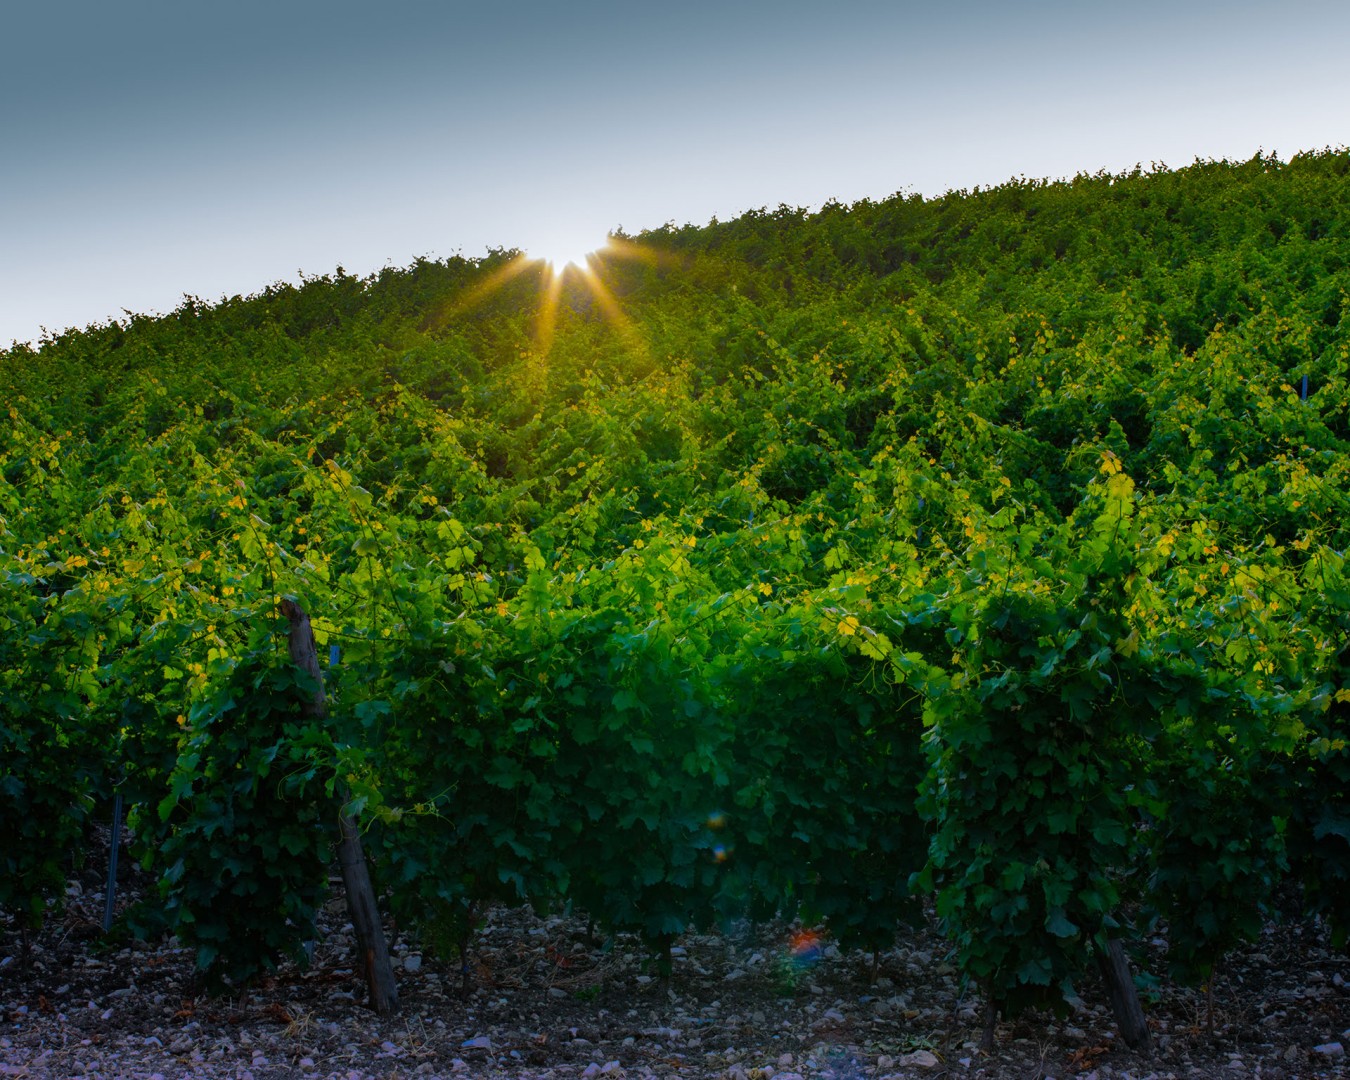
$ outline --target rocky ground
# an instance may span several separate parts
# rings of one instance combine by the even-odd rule
[[[1157,1047],[1146,1059],[1119,1045],[1101,986],[1083,985],[1083,1000],[1064,1018],[1038,1014],[1000,1025],[995,1053],[980,1053],[980,1002],[963,988],[933,927],[903,939],[882,955],[844,953],[803,926],[744,926],[725,935],[688,934],[675,949],[673,978],[658,978],[637,939],[591,940],[583,919],[495,909],[476,936],[465,991],[457,964],[443,966],[402,936],[395,939],[402,1008],[397,1018],[379,1019],[363,1006],[363,985],[353,970],[354,943],[339,900],[330,902],[311,968],[290,970],[235,998],[207,998],[196,991],[190,955],[173,940],[108,949],[99,934],[103,892],[88,879],[72,883],[64,912],[50,920],[24,963],[14,925],[0,920],[0,1077],[176,1078],[385,1077],[487,1076],[543,1078],[723,1077],[741,1080],[985,1077],[1350,1077],[1350,956],[1333,952],[1318,925],[1271,925],[1255,947],[1231,958],[1213,990],[1211,1031],[1204,994],[1162,983],[1146,1003]]]

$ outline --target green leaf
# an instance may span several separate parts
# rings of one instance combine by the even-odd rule
[[[1054,907],[1049,911],[1045,920],[1045,929],[1051,934],[1060,938],[1073,938],[1079,936],[1080,928],[1067,918],[1065,911],[1062,907]]]

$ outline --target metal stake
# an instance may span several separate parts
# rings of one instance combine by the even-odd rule
[[[117,792],[114,796],[113,818],[111,833],[109,868],[105,897],[103,928],[105,934],[111,929],[114,909],[123,804],[123,796]]]

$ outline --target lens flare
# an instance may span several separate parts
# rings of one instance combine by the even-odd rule
[[[790,939],[789,948],[793,964],[799,969],[805,969],[815,966],[822,957],[822,948],[820,935],[812,930],[803,930],[792,935]]]

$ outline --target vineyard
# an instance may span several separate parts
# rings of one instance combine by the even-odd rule
[[[120,795],[140,862],[159,890],[122,917],[136,934],[176,933],[210,985],[236,986],[307,954],[343,815],[358,827],[381,904],[449,959],[493,905],[578,910],[604,930],[638,932],[659,962],[686,929],[798,916],[847,947],[883,948],[927,906],[940,921],[960,977],[1005,1013],[1060,1001],[1119,944],[1164,936],[1168,979],[1199,984],[1272,917],[1323,919],[1342,946],[1350,921],[1350,154],[1333,150],[946,194],[748,214],[734,221],[616,236],[585,270],[557,274],[515,252],[427,262],[361,279],[342,272],[153,317],[131,316],[0,353],[0,828],[0,909],[24,928],[40,927]],[[311,619],[321,677],[292,662],[288,605]]]

